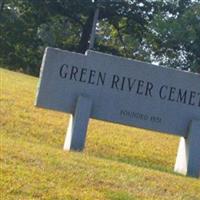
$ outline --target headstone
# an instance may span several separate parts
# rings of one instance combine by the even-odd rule
[[[146,63],[123,58],[92,51],[87,51],[86,55],[51,48],[47,48],[44,55],[43,60],[40,77],[40,81],[36,104],[39,107],[70,113],[73,116],[69,130],[69,136],[65,137],[71,142],[65,142],[65,149],[77,149],[81,150],[84,146],[84,141],[88,118],[92,118],[142,128],[163,132],[187,138],[189,125],[192,120],[200,120],[200,75],[152,65]],[[79,145],[79,140],[75,139],[77,145],[72,142],[73,138],[78,138],[72,135],[76,133],[83,135],[78,137],[82,141]],[[83,97],[89,99],[88,105],[84,99],[81,104],[76,102]],[[80,125],[83,118],[85,120],[84,125]],[[70,148],[69,144],[73,144],[74,148]]]

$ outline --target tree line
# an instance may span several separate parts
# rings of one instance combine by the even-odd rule
[[[131,58],[162,65],[200,73],[200,2],[197,0],[166,0],[162,1],[156,0],[96,0],[97,1],[87,0],[0,0],[0,65],[15,70],[19,70],[34,75],[38,76],[42,57],[45,47],[49,46],[68,50],[83,53],[88,49],[94,14],[97,7],[99,8],[99,15],[94,50]]]

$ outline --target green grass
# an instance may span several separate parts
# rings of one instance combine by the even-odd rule
[[[0,163],[1,167],[0,182],[0,192],[2,200],[11,199],[16,200],[21,199],[25,200],[34,199],[55,199],[92,200],[102,199],[119,200],[144,199],[189,200],[200,200],[200,180],[182,176],[174,173],[173,168],[175,161],[179,138],[177,137],[109,123],[94,120],[90,120],[87,137],[86,147],[83,153],[71,152],[66,152],[62,151],[69,115],[52,111],[37,108],[33,106],[38,79],[33,77],[1,69],[1,94],[0,98],[1,104],[0,114],[1,132],[1,140]]]

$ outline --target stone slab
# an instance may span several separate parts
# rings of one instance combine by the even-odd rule
[[[132,126],[173,134],[185,137],[188,131],[188,126],[191,120],[200,120],[200,75],[157,66],[150,64],[133,60],[92,51],[88,51],[85,55],[52,48],[47,48],[44,55],[40,76],[40,82],[36,102],[36,106],[74,114],[77,98],[83,94],[90,98],[93,104],[90,116],[96,119]]]

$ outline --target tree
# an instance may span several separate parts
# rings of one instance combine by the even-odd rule
[[[194,3],[190,0],[180,0],[178,5],[175,1],[169,1],[131,0],[127,1],[121,0],[116,1],[114,0],[99,0],[94,3],[90,0],[50,0],[46,1],[26,0],[4,0],[1,5],[0,26],[0,44],[2,48],[0,50],[0,62],[8,66],[13,69],[21,69],[25,72],[38,75],[42,56],[45,46],[51,46],[83,53],[87,50],[91,32],[94,13],[97,6],[100,10],[99,21],[97,29],[97,35],[95,43],[95,50],[146,61],[160,62],[160,64],[168,65],[174,67],[180,66],[185,68],[189,66],[193,71],[198,71],[199,61],[199,38],[194,36],[199,34],[199,22],[194,13],[199,13],[199,6],[198,2]],[[189,22],[192,28],[183,30]],[[180,38],[177,32],[177,27],[182,34]],[[190,34],[195,32],[192,40]],[[193,45],[189,42],[193,40]]]
[[[6,0],[4,5],[4,9],[2,15],[0,19],[0,47],[1,45],[0,54],[0,62],[10,67],[8,68],[21,70],[28,73],[34,74],[38,73],[40,63],[37,61],[41,59],[41,53],[39,49],[42,42],[36,37],[37,33],[37,22],[34,17],[34,13],[32,11],[29,7],[29,4],[24,1],[12,0]]]
[[[151,35],[148,39],[148,43],[149,47],[153,52],[153,60],[160,63],[160,64],[182,69],[189,70],[200,73],[200,11],[200,2],[185,1],[181,1],[180,4],[176,5],[176,11],[174,15],[169,15],[165,13],[161,13],[155,17],[154,21],[151,24],[150,29]]]
[[[0,3],[0,17],[3,11],[4,5],[5,4],[4,0],[1,0]]]
[[[83,53],[87,50],[92,26],[94,12],[97,5],[89,0],[82,1],[78,0],[71,1],[67,0],[51,0],[47,1],[23,0],[7,0],[4,5],[5,9],[0,24],[1,28],[0,32],[1,36],[0,41],[2,48],[0,53],[1,57],[1,61],[13,68],[22,68],[23,71],[34,74],[39,72],[39,67],[41,56],[45,46],[52,46],[79,52]],[[137,47],[142,40],[146,27],[145,27],[149,20],[152,19],[155,5],[147,1],[117,1],[110,0],[106,1],[99,1],[100,14],[99,19],[99,29],[101,32],[105,30],[105,26],[111,27],[111,37],[106,39],[105,35],[99,32],[97,41],[96,42],[96,49],[107,52],[132,57],[132,50]],[[125,42],[129,40],[129,46],[126,47]],[[102,42],[107,40],[106,45]],[[130,33],[134,36],[129,37]],[[129,48],[132,43],[133,47]],[[133,39],[134,37],[138,39]]]

